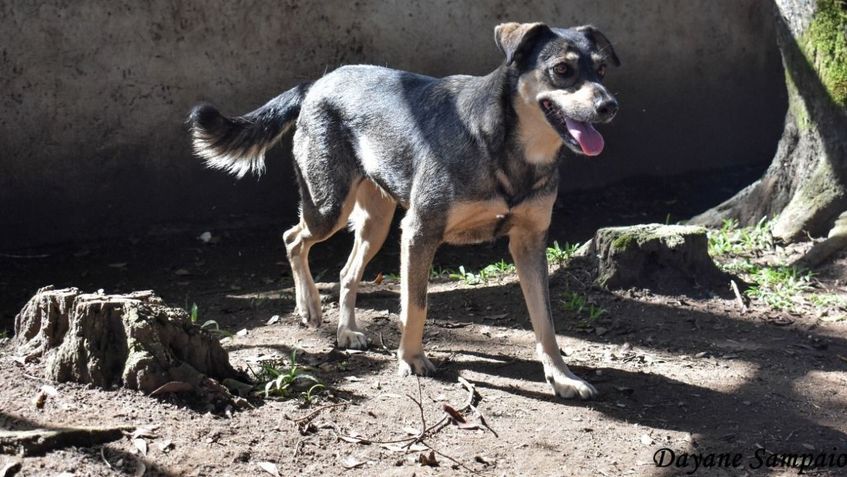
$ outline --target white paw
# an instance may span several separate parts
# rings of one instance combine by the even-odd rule
[[[338,347],[346,349],[365,350],[368,348],[368,338],[364,333],[346,328],[339,328],[337,332],[337,341]]]
[[[427,376],[435,373],[436,368],[423,352],[411,355],[402,355],[398,352],[399,363],[398,374],[402,376],[416,375]]]
[[[567,399],[578,397],[582,399],[591,399],[596,398],[599,394],[595,387],[587,382],[576,377],[569,377],[562,373],[559,372],[546,375],[546,378],[551,385],[556,396]]]

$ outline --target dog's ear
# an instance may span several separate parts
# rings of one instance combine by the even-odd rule
[[[600,51],[603,54],[610,60],[614,66],[620,66],[621,64],[619,59],[615,52],[611,43],[603,33],[598,30],[594,25],[586,25],[584,26],[576,27],[575,30],[586,36]]]
[[[532,44],[532,41],[539,33],[550,30],[544,23],[521,23],[511,22],[500,24],[496,26],[494,31],[496,44],[505,55],[506,59],[506,64],[510,65],[528,46]]]

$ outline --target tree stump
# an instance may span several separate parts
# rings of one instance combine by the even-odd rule
[[[74,288],[58,290],[48,287],[38,291],[17,316],[15,321],[16,341],[19,353],[26,355],[28,359],[39,358],[46,364],[46,377],[61,382],[89,383],[104,388],[119,386],[139,390],[148,394],[167,383],[177,381],[197,387],[208,377],[220,380],[229,378],[238,379],[241,375],[230,366],[227,353],[216,339],[192,323],[185,310],[166,306],[152,291],[133,292],[125,295],[106,295],[102,293],[83,293]]]
[[[709,255],[706,231],[703,227],[675,225],[646,224],[627,227],[600,228],[582,252],[596,263],[597,270],[596,284],[609,289],[618,289],[634,287],[645,288],[660,293],[686,293],[694,289],[719,289],[725,292],[731,277],[716,266]]]

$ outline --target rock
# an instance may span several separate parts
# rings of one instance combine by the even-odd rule
[[[180,381],[199,386],[207,377],[220,380],[241,378],[239,373],[230,366],[227,353],[215,338],[192,323],[187,311],[167,306],[150,290],[121,295],[108,295],[101,293],[83,293],[75,288],[57,290],[47,287],[38,291],[16,317],[15,327],[18,352],[40,358],[46,365],[45,374],[53,381],[87,383],[106,389],[121,386],[149,393],[168,382]]]
[[[592,240],[582,249],[582,253],[596,263],[597,271],[596,283],[606,288],[616,289],[635,287],[648,289],[660,293],[684,293],[694,288],[706,288],[724,293],[731,277],[717,267],[708,254],[708,242],[705,228],[696,226],[648,224],[625,227],[615,227],[599,229]]]

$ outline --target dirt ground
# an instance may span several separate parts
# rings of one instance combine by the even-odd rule
[[[108,425],[158,426],[144,456],[129,438],[93,448],[71,448],[23,460],[21,475],[273,475],[260,465],[274,464],[280,475],[446,475],[474,473],[485,475],[663,476],[684,475],[797,475],[799,469],[759,466],[756,457],[778,453],[847,455],[847,322],[812,313],[793,315],[756,306],[744,311],[734,300],[701,290],[688,296],[659,296],[644,290],[610,292],[594,288],[586,271],[576,266],[551,266],[551,293],[560,346],[573,370],[594,384],[602,394],[596,401],[566,401],[553,398],[535,357],[533,336],[516,278],[510,275],[478,286],[440,279],[431,284],[425,344],[440,372],[430,378],[397,378],[395,358],[379,344],[393,350],[398,341],[398,296],[393,283],[367,284],[358,299],[358,320],[375,344],[369,352],[351,353],[333,349],[338,306],[328,294],[322,329],[303,329],[294,315],[290,276],[277,226],[238,230],[212,230],[213,243],[202,243],[193,233],[23,251],[0,255],[0,328],[10,329],[14,315],[37,288],[47,284],[113,292],[152,288],[176,307],[197,303],[202,320],[211,319],[232,332],[246,330],[224,341],[234,365],[243,367],[262,359],[285,359],[297,348],[299,362],[311,366],[330,391],[305,409],[300,401],[270,401],[231,416],[214,414],[173,397],[159,400],[126,390],[100,390],[74,384],[55,384],[58,393],[39,409],[32,401],[44,384],[38,364],[18,365],[8,344],[0,346],[0,429]],[[572,227],[556,229],[550,240],[584,240],[596,226],[664,220],[667,213],[683,218],[692,204],[672,198],[680,191],[666,190],[666,195],[648,193],[650,205],[618,200],[613,196],[572,198],[558,205],[556,218]],[[478,408],[493,431],[448,426],[424,441],[437,450],[438,467],[419,463],[420,450],[406,454],[395,447],[341,440],[338,434],[363,436],[371,440],[395,440],[421,428],[421,411],[408,395],[417,398],[420,387],[426,424],[442,419],[444,402],[460,409],[469,397],[459,378],[475,384],[482,398]],[[435,263],[443,267],[476,269],[506,256],[504,243],[467,248],[444,248]],[[313,250],[313,271],[320,282],[333,282],[346,257],[351,238],[342,234]],[[693,467],[655,466],[654,455],[664,447],[677,455],[742,454],[737,468]],[[364,278],[397,272],[396,230]],[[818,275],[822,285],[843,293],[847,272],[847,256],[841,256]],[[594,321],[566,308],[560,302],[573,291],[607,312]],[[293,421],[327,404],[345,402],[350,404],[322,410],[302,429]],[[847,466],[804,471],[813,475],[847,475]],[[0,455],[0,469],[14,457]]]

